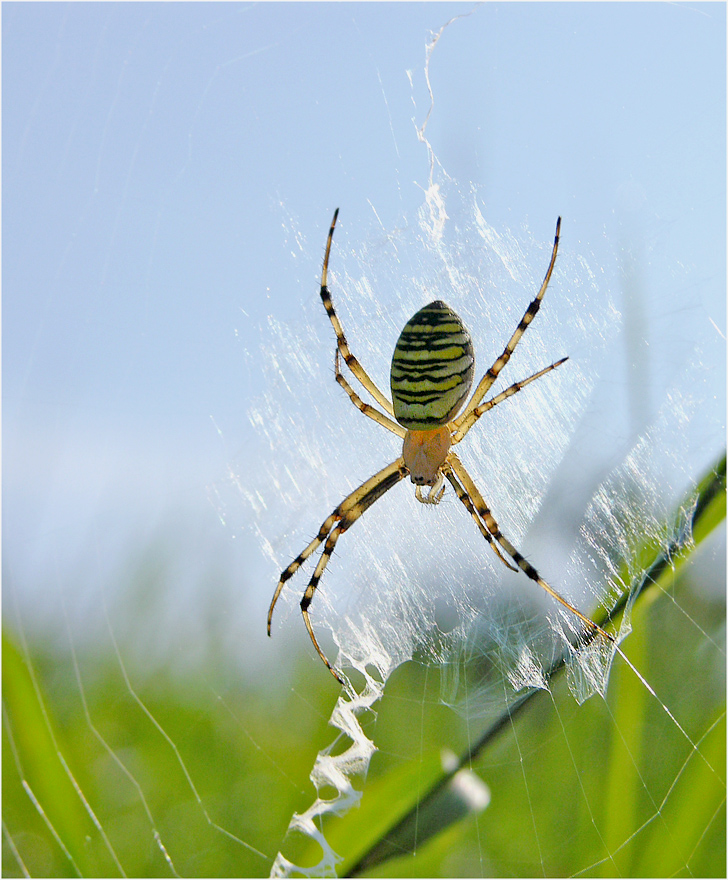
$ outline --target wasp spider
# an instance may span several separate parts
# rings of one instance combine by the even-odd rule
[[[502,534],[485,500],[453,450],[482,415],[565,362],[565,357],[482,402],[538,311],[549,282],[557,256],[561,218],[557,222],[551,259],[542,285],[501,354],[483,376],[461,413],[473,382],[474,355],[471,337],[458,315],[440,299],[422,308],[407,322],[395,346],[391,368],[392,403],[380,391],[351,352],[327,286],[327,273],[332,240],[338,213],[336,209],[328,235],[322,271],[320,295],[336,335],[335,379],[360,411],[403,440],[402,455],[350,493],[323,522],[317,535],[281,574],[268,613],[267,630],[270,637],[272,615],[283,586],[322,543],[324,548],[300,603],[305,625],[316,651],[335,678],[344,684],[319,646],[312,627],[308,609],[337,542],[362,514],[402,479],[409,475],[420,503],[437,504],[444,495],[446,479],[501,562],[513,571],[521,570],[584,623],[592,631],[614,643],[614,639],[559,595]],[[341,357],[353,375],[384,412],[361,400],[340,370]]]

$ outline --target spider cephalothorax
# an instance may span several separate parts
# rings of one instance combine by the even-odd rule
[[[500,560],[511,570],[521,570],[594,631],[613,643],[614,639],[560,596],[504,537],[475,484],[452,449],[464,437],[480,416],[566,361],[564,357],[482,403],[539,308],[556,262],[561,221],[558,217],[551,260],[538,295],[532,300],[505,348],[481,380],[466,404],[474,376],[474,355],[471,337],[458,315],[440,299],[420,309],[405,325],[394,349],[390,378],[392,403],[380,391],[351,352],[327,288],[328,261],[338,213],[336,209],[328,236],[322,273],[320,295],[336,334],[335,377],[359,411],[403,439],[402,455],[347,496],[323,522],[316,537],[282,572],[268,612],[268,635],[271,631],[272,614],[284,584],[323,542],[324,548],[301,601],[303,618],[314,647],[334,677],[344,684],[318,645],[307,610],[339,537],[377,500],[407,475],[415,485],[416,498],[423,503],[437,504],[443,496],[447,480]],[[341,357],[353,375],[384,412],[361,400],[340,370]]]

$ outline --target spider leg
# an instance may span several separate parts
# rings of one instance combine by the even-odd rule
[[[518,571],[518,568],[510,563],[503,555],[493,537],[487,529],[483,522],[470,497],[450,468],[446,464],[443,468],[443,472],[446,478],[453,487],[458,497],[469,512],[479,529],[481,533],[497,556],[506,567],[513,571]]]
[[[354,404],[362,413],[400,437],[404,438],[406,434],[406,429],[380,412],[372,406],[363,402],[349,384],[343,375],[340,370],[339,350],[337,348],[335,352],[335,374],[336,380],[346,392]]]
[[[459,443],[479,418],[486,412],[518,392],[528,384],[544,375],[567,361],[569,357],[565,357],[525,379],[515,383],[505,390],[483,404],[468,412],[465,418],[456,420],[460,424],[452,435],[452,444]]]
[[[365,511],[403,478],[409,473],[401,456],[361,485],[345,498],[322,524],[317,536],[307,547],[282,573],[269,609],[268,620],[268,634],[270,635],[271,620],[274,608],[284,584],[321,543],[325,541],[324,549],[300,603],[305,625],[316,651],[332,674],[343,686],[343,681],[334,670],[318,644],[311,623],[308,610],[322,575],[328,564],[338,539]]]
[[[269,608],[267,623],[267,634],[271,637],[271,626],[274,609],[284,585],[296,572],[306,560],[329,535],[340,516],[340,504],[322,524],[317,535],[310,543],[289,565],[282,573]]]
[[[327,285],[328,264],[334,230],[338,214],[338,207],[334,214],[327,240],[321,282],[320,295],[324,306],[334,329],[337,339],[337,348],[349,368],[362,385],[382,408],[390,415],[394,415],[393,406],[370,378],[357,359],[350,351],[342,325],[336,313]]]
[[[560,216],[557,220],[554,243],[550,263],[538,294],[528,307],[511,338],[502,353],[496,360],[480,381],[465,409],[454,421],[455,427],[459,429],[461,425],[482,400],[492,386],[500,372],[506,364],[525,331],[537,313],[549,283],[555,263],[559,243],[561,219]]]
[[[579,611],[565,599],[541,577],[534,567],[525,559],[501,533],[497,523],[483,499],[473,481],[460,461],[454,453],[449,453],[447,461],[453,471],[462,483],[465,490],[472,500],[478,513],[493,537],[526,575],[577,617],[593,632],[597,633],[612,643],[616,644],[616,640],[590,619]]]

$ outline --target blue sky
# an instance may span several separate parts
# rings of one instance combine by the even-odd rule
[[[621,449],[637,407],[647,423],[691,362],[701,366],[692,445],[685,449],[686,472],[697,477],[725,445],[725,8],[724,4],[499,3],[87,4],[7,3],[3,5],[3,268],[4,564],[9,584],[54,615],[47,594],[69,589],[80,608],[95,609],[98,582],[120,575],[158,534],[177,534],[172,566],[188,575],[214,564],[245,572],[248,599],[258,616],[275,585],[244,501],[234,515],[246,540],[236,542],[223,526],[215,489],[232,471],[243,481],[272,452],[250,423],[251,404],[261,392],[261,346],[274,323],[328,332],[318,299],[317,277],[331,213],[342,208],[336,244],[344,254],[416,217],[428,179],[428,153],[415,134],[431,105],[424,74],[426,42],[452,17],[431,55],[429,71],[434,100],[426,135],[453,190],[476,186],[482,212],[489,225],[549,246],[557,214],[563,216],[563,252],[582,256],[622,313],[628,363],[614,364],[615,394],[594,407],[595,424]],[[325,502],[306,500],[309,535],[326,513]],[[381,291],[383,309],[395,308],[397,291]],[[333,382],[328,359],[315,381]],[[353,329],[371,339],[375,325]],[[533,276],[544,272],[539,251]]]

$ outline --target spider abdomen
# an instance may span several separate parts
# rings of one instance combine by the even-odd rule
[[[474,356],[471,338],[461,319],[448,305],[438,299],[420,310],[408,321],[401,333],[394,350],[391,369],[391,388],[395,419],[408,430],[429,430],[446,424],[456,415],[466,398],[472,385],[474,369]]]

